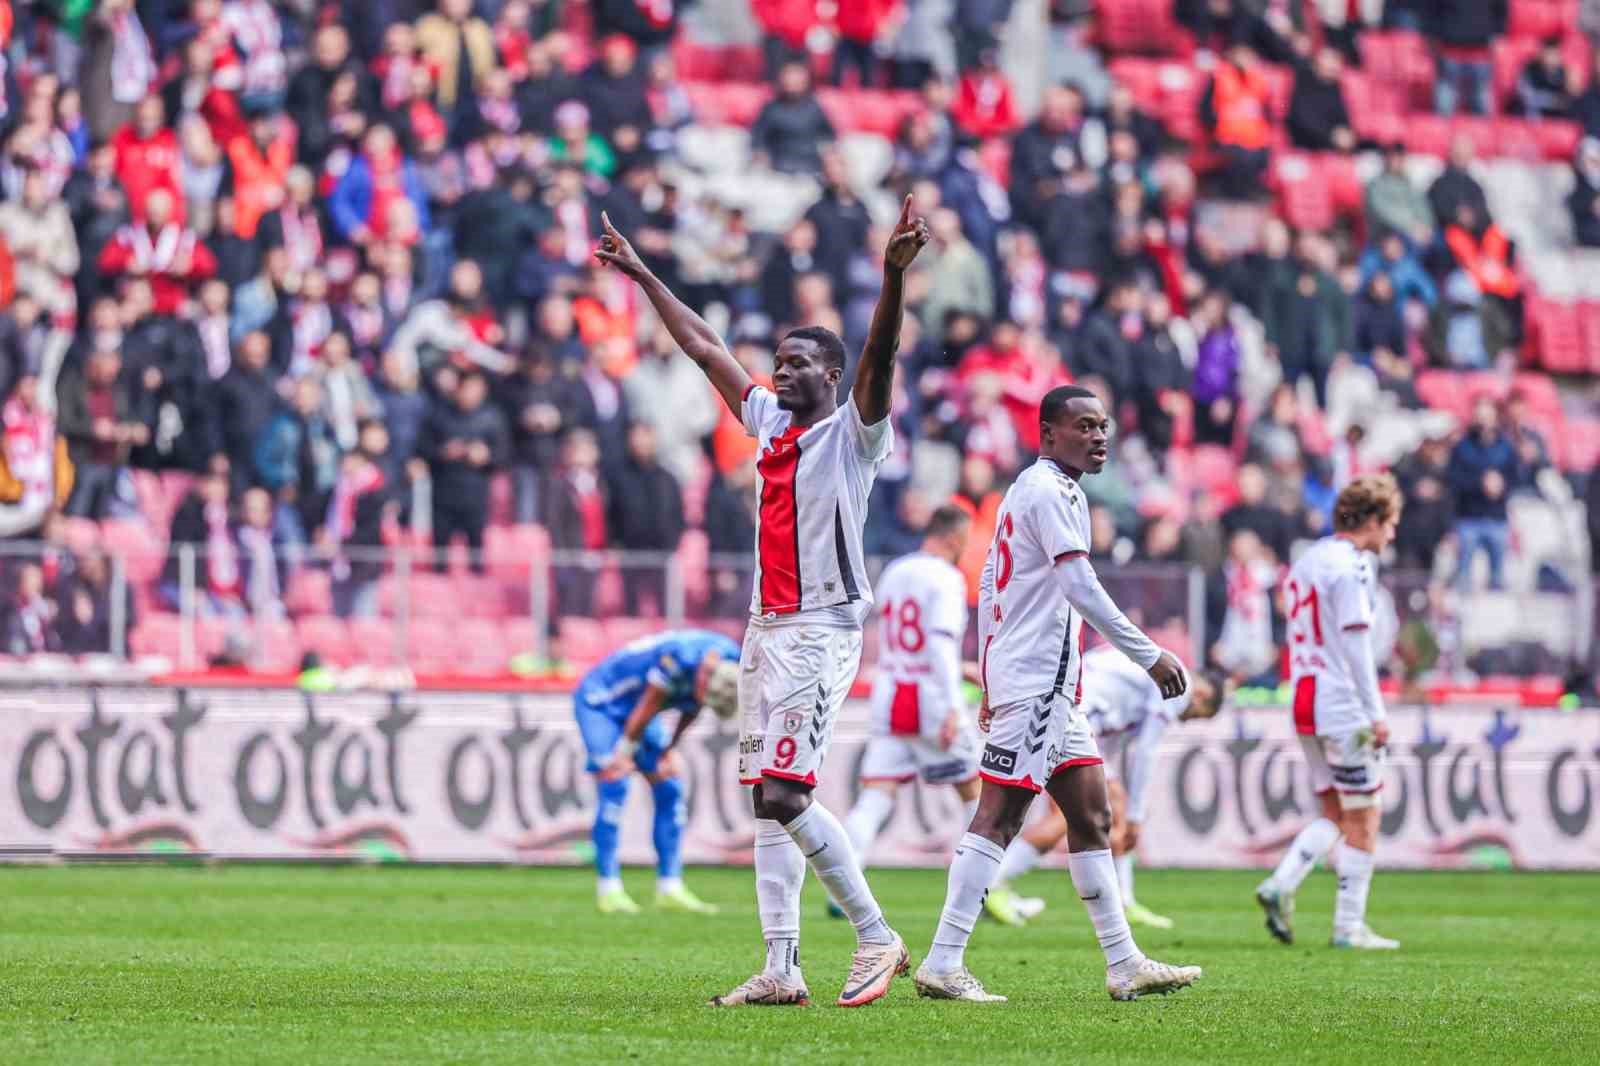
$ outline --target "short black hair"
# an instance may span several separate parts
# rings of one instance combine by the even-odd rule
[[[934,510],[926,526],[925,535],[931,537],[944,536],[972,521],[972,516],[965,508],[953,503],[947,503]]]
[[[830,329],[820,326],[808,326],[790,330],[782,340],[795,339],[811,341],[821,349],[824,363],[827,367],[843,370],[846,364],[846,355],[842,339]]]
[[[1051,389],[1041,401],[1039,417],[1041,423],[1053,423],[1064,414],[1067,406],[1072,400],[1081,398],[1098,399],[1095,393],[1085,387],[1074,385],[1065,385]]]

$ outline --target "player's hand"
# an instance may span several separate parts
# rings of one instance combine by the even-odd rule
[[[649,271],[632,246],[611,223],[606,212],[601,212],[601,220],[604,231],[594,255],[600,261],[614,267],[631,279],[637,281],[644,277]]]
[[[635,768],[634,762],[631,756],[618,753],[600,771],[598,775],[599,780],[603,782],[612,782],[622,780],[632,773]]]
[[[676,749],[670,749],[662,755],[658,761],[654,776],[658,779],[675,778],[681,776],[682,768],[682,761]]]
[[[1390,729],[1387,720],[1381,720],[1374,723],[1373,728],[1373,740],[1374,746],[1381,749],[1387,747],[1390,739]]]
[[[903,203],[901,214],[887,245],[884,258],[886,267],[896,270],[903,270],[910,266],[920,251],[931,239],[931,233],[926,219],[920,216],[912,217],[912,196],[908,194]]]
[[[941,725],[938,740],[941,750],[950,750],[958,737],[965,720],[964,712],[959,709],[952,709],[946,716]]]
[[[1156,683],[1164,699],[1171,699],[1183,694],[1187,688],[1187,678],[1179,661],[1169,652],[1163,651],[1158,659],[1149,669],[1148,674]]]
[[[981,703],[978,715],[978,727],[981,732],[988,734],[992,720],[993,713],[989,705],[987,693],[985,693]]]

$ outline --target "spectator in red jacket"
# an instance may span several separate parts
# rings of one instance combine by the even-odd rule
[[[985,139],[1009,134],[1019,128],[1021,124],[1008,79],[999,68],[997,50],[987,49],[980,53],[978,65],[962,73],[952,111],[952,117],[958,126],[974,137]]]
[[[839,5],[838,18],[839,38],[835,47],[833,69],[833,83],[842,86],[847,67],[853,67],[857,72],[857,83],[863,87],[878,87],[884,70],[877,47],[894,35],[904,21],[905,11],[901,0],[855,0]]]
[[[136,105],[132,122],[118,130],[112,140],[116,161],[116,174],[137,221],[152,191],[159,189],[169,191],[176,205],[182,205],[179,144],[174,130],[166,125],[165,108],[161,96],[152,93]]]
[[[804,61],[814,41],[833,29],[821,12],[825,8],[835,12],[839,5],[823,0],[750,0],[751,13],[765,33],[764,48],[768,77],[775,76],[785,62],[796,59]]]
[[[144,204],[143,220],[123,226],[101,252],[98,262],[99,269],[106,274],[148,278],[151,286],[156,314],[175,315],[189,297],[193,286],[215,274],[217,267],[215,256],[198,238],[194,231],[185,227],[175,216],[175,199],[164,188],[150,193]]]

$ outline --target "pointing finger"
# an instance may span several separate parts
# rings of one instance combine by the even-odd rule
[[[601,211],[601,224],[609,236],[616,237],[621,236],[610,221],[607,212]]]
[[[907,193],[902,206],[902,211],[898,221],[898,226],[902,227],[908,224],[911,220],[912,194]]]

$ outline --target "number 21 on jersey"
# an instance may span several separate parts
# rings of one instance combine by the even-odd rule
[[[1291,641],[1296,644],[1303,644],[1309,639],[1316,646],[1321,646],[1323,641],[1317,589],[1313,586],[1303,586],[1296,580],[1291,578],[1286,584],[1288,616]]]

